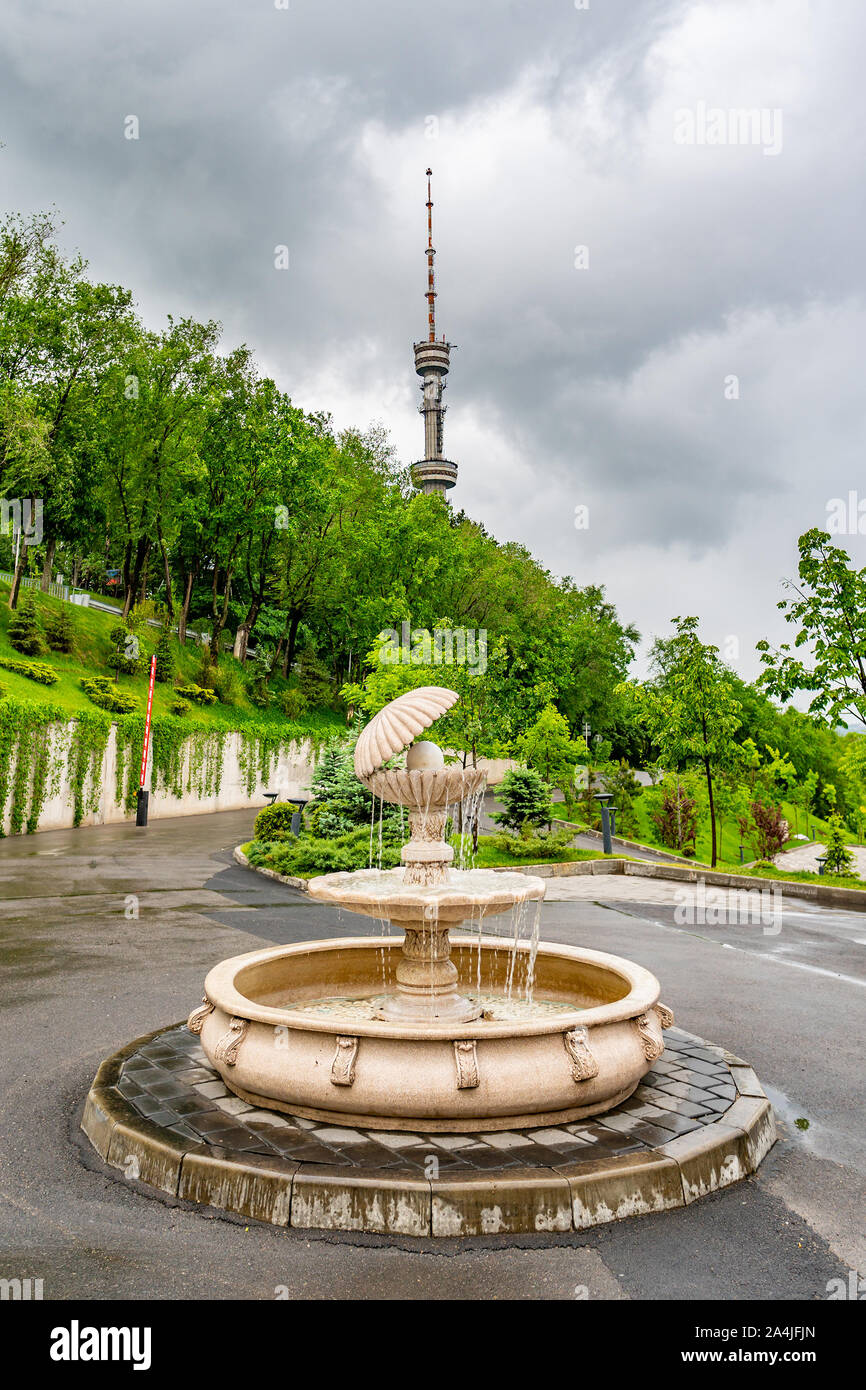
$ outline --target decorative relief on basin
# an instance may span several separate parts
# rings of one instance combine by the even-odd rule
[[[478,1065],[476,1040],[472,1039],[454,1041],[454,1049],[457,1077],[457,1090],[472,1089],[478,1087],[480,1079]]]
[[[192,1033],[197,1035],[201,1033],[203,1024],[205,1019],[214,1009],[214,1004],[204,995],[200,1006],[190,1012],[187,1022],[188,1030]]]
[[[655,1009],[660,1025],[663,1030],[667,1030],[674,1026],[675,1019],[673,1011],[667,1006],[660,1002],[655,1005]]]
[[[644,1054],[647,1060],[651,1062],[657,1060],[662,1054],[664,1050],[664,1044],[658,1019],[657,1010],[653,1009],[640,1016],[636,1021],[636,1025],[641,1038]]]
[[[232,1016],[228,1031],[222,1036],[215,1048],[214,1057],[216,1061],[228,1067],[236,1066],[240,1047],[246,1035],[249,1025],[249,1020],[242,1017]]]
[[[359,1049],[359,1037],[336,1035],[336,1049],[331,1068],[331,1083],[336,1086],[344,1086],[351,1087],[355,1079],[355,1065]]]
[[[565,1033],[563,1039],[565,1047],[571,1062],[572,1076],[575,1082],[590,1080],[599,1074],[599,1064],[590,1049],[588,1043],[589,1034],[587,1028],[580,1026]]]

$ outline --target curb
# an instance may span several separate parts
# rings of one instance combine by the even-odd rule
[[[81,1127],[95,1150],[120,1179],[135,1181],[175,1198],[285,1228],[355,1231],[391,1235],[437,1238],[576,1231],[637,1215],[679,1208],[753,1174],[778,1138],[771,1106],[750,1066],[723,1049],[704,1042],[728,1066],[738,1097],[716,1120],[650,1150],[573,1162],[554,1169],[523,1168],[423,1179],[394,1174],[386,1169],[332,1166],[247,1153],[228,1157],[203,1143],[181,1138],[140,1115],[115,1087],[124,1061],[144,1043],[168,1031],[160,1029],[128,1045],[102,1062],[87,1097]]]
[[[866,890],[862,890],[785,880],[743,876],[707,869],[700,865],[687,867],[681,863],[671,864],[657,864],[627,859],[607,858],[581,861],[549,861],[531,865],[526,864],[494,866],[492,872],[520,872],[544,878],[596,875],[624,875],[683,883],[703,883],[710,886],[757,892],[776,890],[785,896],[802,898],[821,906],[850,908],[866,913]],[[308,892],[307,880],[284,875],[269,869],[252,865],[239,846],[233,852],[234,860],[244,867],[304,892]]]

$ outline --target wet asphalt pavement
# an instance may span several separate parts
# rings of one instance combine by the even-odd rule
[[[542,909],[542,937],[628,955],[657,973],[679,1025],[727,1047],[753,1064],[776,1108],[781,1139],[755,1177],[678,1211],[634,1219],[572,1235],[433,1242],[283,1231],[222,1218],[149,1196],[107,1173],[77,1131],[81,1102],[101,1058],[141,1034],[183,1018],[200,998],[204,975],[216,960],[276,942],[365,933],[369,925],[234,865],[230,849],[252,835],[252,811],[154,822],[144,831],[129,825],[52,832],[0,842],[0,1040],[3,1058],[0,1127],[0,1277],[42,1277],[46,1298],[273,1299],[279,1286],[292,1298],[441,1299],[827,1299],[827,1281],[866,1269],[866,1142],[862,1050],[866,1019],[866,915],[831,912],[784,900],[776,933],[751,924],[717,926],[680,924],[670,904],[607,901],[552,901]]]

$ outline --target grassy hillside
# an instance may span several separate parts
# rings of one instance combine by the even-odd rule
[[[10,671],[0,668],[0,685],[4,694],[19,700],[45,701],[69,711],[70,715],[96,708],[79,685],[82,676],[114,675],[108,663],[112,651],[109,633],[119,620],[115,615],[67,604],[40,593],[36,597],[39,614],[64,606],[70,613],[75,631],[75,651],[67,655],[53,651],[37,659],[54,667],[59,681],[46,687]],[[186,718],[203,725],[221,724],[241,728],[248,722],[273,724],[276,728],[289,722],[276,709],[260,710],[248,700],[239,665],[225,655],[220,664],[234,666],[239,674],[237,700],[231,706],[219,703],[208,707],[192,706]],[[158,643],[158,629],[147,627],[140,637],[145,657],[142,675],[120,677],[119,686],[137,697],[140,714],[146,709],[149,658]],[[196,682],[201,668],[201,649],[189,641],[183,646],[172,637],[172,648],[177,672],[184,682]],[[292,723],[320,735],[344,731],[345,719],[332,710],[315,710]],[[11,647],[7,631],[13,614],[8,606],[9,585],[0,583],[0,657],[30,660]],[[155,684],[154,715],[168,716],[171,703],[177,698],[173,685]],[[287,685],[279,676],[271,683],[276,694]]]

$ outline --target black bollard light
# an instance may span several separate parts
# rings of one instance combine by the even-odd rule
[[[603,852],[609,855],[613,853],[610,819],[610,803],[613,798],[611,793],[597,793],[594,798],[599,802],[602,822]]]

